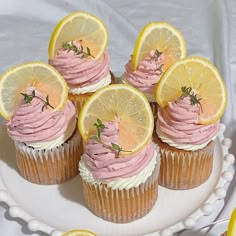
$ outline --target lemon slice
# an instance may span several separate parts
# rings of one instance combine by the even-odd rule
[[[72,230],[67,232],[62,235],[63,236],[97,236],[96,234],[90,231],[86,230],[76,229],[77,230]]]
[[[146,57],[151,50],[157,50],[163,53],[165,58],[163,68],[162,66],[163,72],[172,64],[177,60],[186,57],[186,44],[183,35],[175,28],[171,25],[165,22],[154,22],[148,24],[143,28],[138,37],[134,48],[133,55],[131,61],[131,66],[133,70],[137,70],[136,69],[140,61],[141,61]]]
[[[0,79],[0,113],[5,119],[9,120],[14,113],[17,106],[22,98],[22,95],[19,93],[26,93],[27,87],[31,86],[43,93],[44,97],[48,96],[50,104],[53,106],[55,111],[61,110],[63,108],[68,96],[68,88],[66,83],[62,76],[51,66],[45,63],[41,62],[31,62],[29,63],[21,64],[17,66],[10,69],[3,74]]]
[[[164,74],[158,84],[156,88],[155,95],[157,102],[162,108],[168,105],[168,102],[173,101],[181,97],[182,93],[181,88],[185,86],[187,87],[191,87],[193,92],[200,98],[201,108],[199,123],[204,124],[210,124],[214,123],[221,118],[224,113],[226,106],[227,100],[226,89],[223,81],[219,72],[215,66],[206,59],[199,57],[188,57],[178,61],[169,68]]]
[[[124,150],[131,151],[121,153],[121,155],[126,156],[135,153],[144,147],[150,140],[152,136],[154,122],[151,108],[145,96],[136,89],[128,85],[120,84],[113,84],[115,85],[110,85],[103,88],[94,93],[85,104],[79,114],[78,125],[80,132],[84,140],[87,140],[90,135],[95,133],[95,128],[93,124],[100,118],[101,122],[119,120],[119,140],[118,145]]]
[[[104,52],[107,46],[108,38],[108,32],[106,27],[102,21],[95,16],[84,12],[76,12],[71,14],[70,14],[63,18],[56,26],[51,36],[48,49],[49,55],[49,59],[54,59],[58,49],[62,48],[62,45],[64,42],[77,41],[85,48],[88,47],[91,53],[95,58],[99,58]]]
[[[228,225],[227,236],[235,236],[236,234],[236,208],[235,208],[232,213],[231,216],[230,220]]]

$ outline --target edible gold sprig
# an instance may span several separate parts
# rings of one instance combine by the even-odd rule
[[[130,152],[132,151],[127,151],[122,148],[117,144],[111,142],[111,146],[108,145],[103,142],[102,143],[101,136],[101,131],[105,128],[106,128],[105,126],[100,119],[97,118],[97,122],[93,124],[96,128],[96,134],[93,138],[100,143],[101,143],[106,147],[115,151],[117,151],[118,155],[119,158],[120,151],[121,152]]]
[[[162,51],[161,53],[157,48],[155,51],[155,55],[157,59],[162,55]],[[158,72],[163,73],[162,66],[163,68],[164,64],[161,64],[161,65],[157,67],[155,71],[160,71]]]
[[[73,44],[73,40],[71,43],[65,42],[62,43],[62,47],[68,51],[68,52],[72,51],[77,55],[81,55],[82,53],[82,57],[85,58],[90,57],[88,56],[95,58],[91,53],[90,49],[88,48],[90,47],[86,47],[86,50],[87,52],[82,51],[84,50],[84,49],[82,45],[79,46],[81,47],[77,47],[77,46]]]
[[[161,56],[162,55],[162,51],[161,53],[157,48],[155,51],[155,54],[157,58]]]
[[[42,111],[48,106],[52,108],[53,109],[55,108],[50,104],[49,100],[49,96],[47,94],[46,99],[46,101],[41,98],[42,97],[36,96],[35,91],[34,89],[31,94],[19,93],[24,97],[24,101],[27,103],[32,103],[30,102],[34,99],[32,98],[37,98],[41,100],[44,104],[42,107]]]
[[[193,92],[191,87],[189,87],[183,86],[181,89],[182,93],[181,97],[183,98],[184,97],[188,97],[189,95],[191,104],[191,105],[195,106],[193,105],[199,104],[202,112],[202,107],[200,102],[202,99],[203,98],[198,98],[196,93]]]

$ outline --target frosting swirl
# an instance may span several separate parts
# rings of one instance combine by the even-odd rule
[[[126,158],[117,158],[117,153],[113,150],[107,147],[106,145],[111,146],[111,143],[117,143],[118,141],[119,132],[118,122],[108,122],[104,124],[106,128],[103,129],[101,133],[101,141],[107,145],[98,142],[92,138],[90,138],[85,146],[85,152],[82,157],[81,160],[89,170],[92,175],[94,179],[104,182],[107,182],[117,180],[121,178],[126,178],[131,177],[136,175],[146,167],[147,167],[150,162],[153,158],[155,150],[154,142],[151,142],[140,152],[130,156]],[[82,178],[84,172],[80,162],[80,167]],[[153,173],[149,170],[148,177]],[[154,169],[156,163],[151,167]]]
[[[110,84],[111,82],[111,75],[112,74],[108,73],[107,76],[105,76],[102,80],[97,83],[89,85],[85,87],[79,88],[81,87],[70,88],[70,93],[73,94],[80,94],[91,93],[95,92],[99,89],[104,87]]]
[[[21,102],[11,120],[6,123],[7,129],[9,135],[13,140],[26,143],[28,145],[33,147],[35,143],[46,143],[60,138],[62,143],[68,139],[71,136],[75,129],[76,123],[76,111],[75,107],[72,102],[68,100],[63,110],[59,112],[54,112],[49,108],[45,108],[42,112],[42,108],[44,104],[41,100],[36,97],[32,99],[31,103],[26,103],[23,101]],[[43,98],[42,94],[36,90],[35,92],[36,96]],[[31,87],[27,92],[29,95],[29,91],[33,89]],[[57,143],[59,146],[61,143]],[[66,131],[70,130],[70,132]]]
[[[71,89],[72,88],[78,87],[82,88],[90,85],[95,84],[102,80],[102,79],[108,75],[109,71],[110,58],[108,53],[106,52],[100,59],[86,58],[83,57],[82,54],[77,55],[72,51],[68,51],[62,48],[58,50],[56,56],[53,60],[49,60],[49,64],[55,67],[64,78],[67,82]],[[81,45],[77,42],[73,42],[78,48]]]
[[[184,97],[177,100],[173,102],[169,102],[169,105],[164,109],[158,109],[158,117],[156,129],[157,132],[162,141],[167,143],[171,146],[178,148],[182,148],[188,150],[196,150],[201,148],[205,146],[212,140],[216,137],[218,132],[219,126],[219,122],[209,125],[202,125],[198,123],[199,116],[200,112],[200,106],[197,104],[193,106],[190,101],[190,97]]]
[[[163,73],[161,69],[161,68],[164,63],[164,54],[162,54],[158,56],[156,55],[154,50],[153,50],[149,52],[149,53],[139,64],[136,70],[134,72],[131,68],[131,59],[125,66],[126,71],[123,76],[124,82],[126,82],[130,84],[138,89],[142,92],[146,94],[150,94],[153,95],[154,93],[155,86],[159,80]]]

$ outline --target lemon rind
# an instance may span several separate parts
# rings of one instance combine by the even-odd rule
[[[28,62],[17,65],[10,68],[4,73],[2,75],[0,78],[0,115],[4,117],[6,120],[10,120],[13,114],[14,113],[10,113],[5,109],[1,100],[1,92],[2,84],[7,78],[9,76],[12,74],[17,73],[18,70],[21,70],[25,68],[31,67],[35,67],[40,66],[45,68],[59,78],[59,80],[62,85],[64,93],[63,93],[61,97],[65,99],[62,99],[60,104],[57,105],[54,109],[54,111],[60,111],[64,106],[67,100],[68,94],[69,89],[67,84],[63,77],[60,74],[55,68],[50,65],[43,62],[37,61],[31,61],[33,62]]]
[[[102,25],[103,30],[105,33],[105,40],[103,41],[107,42],[104,44],[103,50],[94,58],[100,58],[101,54],[102,55],[106,48],[108,44],[108,32],[107,28],[103,22],[102,20],[101,20],[96,16],[92,14],[82,11],[77,11],[68,15],[61,19],[57,25],[55,27],[52,33],[49,41],[48,50],[48,55],[50,60],[54,59],[56,54],[55,44],[57,39],[60,34],[60,31],[64,25],[74,18],[80,14],[85,16],[88,18],[92,18],[96,21],[99,22],[100,25]],[[73,40],[72,38],[71,40]]]
[[[225,111],[227,103],[227,90],[220,73],[215,65],[208,60],[199,56],[192,56],[190,57],[182,58],[168,68],[166,72],[165,72],[155,88],[155,96],[156,100],[159,105],[159,106],[163,108],[167,106],[168,102],[169,101],[164,102],[161,100],[160,91],[165,83],[167,79],[174,69],[178,66],[182,64],[185,64],[186,62],[193,61],[206,65],[212,70],[220,84],[222,89],[222,93],[223,101],[221,105],[220,109],[218,109],[219,112],[213,117],[209,119],[205,119],[201,117],[199,119],[199,123],[202,124],[206,125],[208,124],[212,124],[218,121],[223,115]]]
[[[87,100],[79,114],[78,121],[78,128],[82,137],[84,141],[87,141],[89,137],[89,133],[88,135],[85,130],[83,125],[83,121],[85,118],[89,108],[90,104],[95,100],[104,92],[110,90],[126,89],[135,93],[140,97],[142,98],[148,110],[150,125],[148,134],[145,139],[137,149],[132,150],[132,154],[136,153],[140,150],[151,140],[154,127],[154,120],[150,105],[147,99],[144,94],[140,92],[140,91],[129,85],[123,84],[114,84],[110,85],[100,89],[95,93]],[[126,152],[128,153],[124,153],[124,156],[128,156],[131,155],[131,153]]]
[[[166,28],[170,30],[174,35],[176,35],[179,40],[180,43],[181,53],[180,59],[186,57],[187,51],[186,43],[182,33],[176,28],[170,24],[166,22],[151,22],[147,24],[146,24],[139,34],[139,35],[135,44],[134,50],[133,51],[133,55],[131,61],[131,67],[133,71],[136,70],[137,67],[139,62],[138,57],[138,52],[140,51],[142,44],[141,42],[143,41],[142,38],[148,34],[154,28]]]

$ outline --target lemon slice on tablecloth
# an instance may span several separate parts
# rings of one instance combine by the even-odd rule
[[[182,94],[181,88],[183,87],[192,88],[192,92],[197,95],[198,98],[201,98],[200,102],[201,106],[201,110],[199,119],[199,123],[204,124],[210,124],[214,123],[221,118],[224,113],[226,107],[227,99],[226,89],[222,78],[219,72],[215,66],[210,62],[206,59],[199,57],[188,57],[181,60],[179,60],[168,69],[164,74],[156,87],[155,96],[158,104],[163,108],[167,106],[169,101],[173,101],[179,98]]]
[[[235,208],[232,213],[230,219],[228,226],[227,235],[228,236],[235,236],[236,234],[236,208]]]
[[[138,37],[135,45],[131,61],[131,66],[133,70],[137,70],[136,69],[140,61],[141,61],[146,57],[151,50],[157,50],[164,54],[165,59],[164,60],[164,64],[162,68],[164,72],[171,64],[172,64],[177,60],[185,57],[187,49],[186,48],[186,44],[183,35],[175,28],[171,25],[165,22],[153,22],[148,24],[143,28]]]
[[[62,235],[63,236],[97,236],[96,234],[92,232],[87,230],[77,229],[76,230],[72,230],[67,232]]]
[[[95,133],[94,123],[100,118],[101,122],[119,120],[119,140],[118,144],[123,150],[127,150],[130,152],[121,152],[121,156],[126,156],[134,153],[138,151],[150,141],[152,136],[154,122],[152,112],[148,101],[144,95],[136,89],[128,85],[120,84],[113,84],[115,85],[110,85],[103,88],[94,93],[85,104],[79,114],[78,125],[80,132],[84,140],[87,140],[89,136]]]
[[[84,48],[88,47],[91,53],[95,58],[99,58],[104,52],[107,46],[108,38],[108,32],[106,27],[102,21],[95,16],[84,12],[75,12],[68,15],[61,20],[56,26],[52,34],[50,39],[48,51],[50,59],[54,59],[58,49],[62,48],[62,44],[66,42],[74,41],[78,41]]]
[[[3,74],[0,78],[0,114],[8,121],[14,113],[17,106],[22,98],[21,93],[26,93],[27,87],[31,86],[38,90],[46,97],[48,96],[49,102],[53,106],[55,111],[61,110],[63,108],[68,96],[68,88],[66,83],[62,76],[51,66],[45,63],[41,62],[28,62],[30,63],[21,64],[10,69]]]

